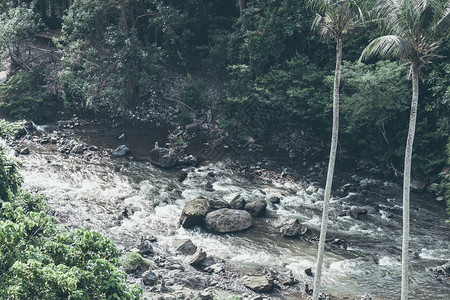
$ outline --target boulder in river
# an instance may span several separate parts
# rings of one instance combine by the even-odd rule
[[[233,199],[230,203],[231,208],[238,209],[244,209],[245,207],[245,203],[246,203],[245,199],[240,196],[242,195],[238,195],[233,198]]]
[[[213,210],[224,208],[230,208],[230,204],[225,200],[221,199],[209,199],[210,208]]]
[[[121,145],[117,147],[112,153],[113,156],[120,157],[125,156],[130,151],[128,147],[125,145]]]
[[[177,162],[178,158],[173,149],[165,148],[159,148],[159,147],[153,149],[150,154],[150,161],[154,164],[161,167],[165,168],[169,168],[174,166]]]
[[[282,236],[287,237],[294,237],[302,235],[306,233],[308,229],[301,224],[299,219],[290,219],[284,223],[280,229],[280,232]]]
[[[202,224],[207,213],[210,209],[210,206],[208,200],[203,198],[197,198],[188,202],[184,207],[181,214],[180,220],[180,224],[185,228],[190,228],[198,225],[202,225]]]
[[[187,240],[182,240],[178,242],[175,246],[176,248],[176,252],[180,253],[184,255],[192,255],[196,252],[197,248],[197,246],[189,239],[185,239]]]
[[[30,154],[30,152],[29,148],[25,147],[26,148],[23,148],[18,152],[22,155],[26,155]]]
[[[253,223],[251,215],[246,211],[242,210],[237,210],[224,208],[209,213],[206,215],[205,220],[206,230],[217,233],[227,233],[245,230],[252,226]]]
[[[361,217],[361,216],[369,214],[367,209],[362,209],[352,208],[351,210],[347,212],[347,215],[355,219],[360,219]]]
[[[142,240],[140,244],[139,244],[137,248],[139,249],[139,253],[143,255],[151,255],[154,253],[152,245],[150,241],[146,239],[144,240]]]
[[[270,197],[269,200],[270,203],[275,204],[279,204],[281,200],[279,197],[273,196],[275,197]]]
[[[266,276],[246,276],[241,279],[241,283],[248,288],[254,291],[259,293],[264,292],[270,292],[273,288],[273,281],[268,279]]]
[[[206,259],[207,255],[206,252],[205,252],[200,248],[195,252],[189,261],[189,264],[193,266],[197,265],[202,262],[202,261]]]
[[[158,279],[158,278],[155,273],[154,273],[150,270],[148,270],[142,275],[143,283],[148,286],[153,286],[157,283]]]
[[[257,200],[255,200],[247,202],[245,205],[245,210],[249,212],[252,217],[256,217],[264,215],[265,211],[266,211],[267,203],[265,200],[261,199]]]

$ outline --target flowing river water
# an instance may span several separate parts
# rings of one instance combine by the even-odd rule
[[[298,239],[285,239],[278,234],[278,227],[289,218],[299,218],[305,225],[314,230],[319,229],[323,192],[322,188],[314,183],[288,181],[279,179],[256,179],[238,171],[224,161],[184,169],[189,175],[181,184],[178,180],[180,170],[162,170],[143,160],[137,161],[125,159],[95,158],[89,161],[77,156],[65,156],[36,145],[30,155],[21,157],[25,188],[45,195],[53,208],[55,215],[61,223],[99,231],[116,242],[121,248],[135,246],[141,236],[156,236],[160,245],[170,249],[175,240],[189,238],[210,255],[224,259],[240,270],[253,271],[264,267],[281,271],[292,270],[299,280],[312,281],[305,274],[304,269],[314,266],[317,245]],[[348,243],[348,250],[326,251],[323,280],[323,289],[331,293],[360,296],[367,292],[375,299],[398,299],[400,291],[401,219],[401,188],[394,183],[353,176],[351,180],[372,190],[367,194],[351,193],[342,197],[333,197],[331,204],[329,236],[342,238]],[[411,258],[410,265],[411,299],[449,299],[450,285],[439,281],[428,269],[447,263],[450,257],[449,225],[444,223],[447,217],[443,203],[439,203],[429,194],[411,194]],[[215,235],[199,230],[187,230],[179,227],[178,222],[181,211],[186,202],[197,197],[224,199],[230,201],[239,194],[247,199],[277,197],[282,198],[278,206],[268,205],[267,216],[258,219],[250,230],[239,234]],[[112,148],[120,144],[117,132],[104,132],[92,128],[71,133],[88,142]],[[125,142],[133,151],[140,144],[146,149],[156,141],[164,142],[164,137],[153,132],[137,132],[129,131]],[[358,219],[342,216],[341,212],[356,208],[365,210],[369,213]],[[117,218],[125,208],[133,213],[123,220]]]

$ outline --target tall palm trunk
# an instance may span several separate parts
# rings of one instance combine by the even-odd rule
[[[320,237],[317,258],[316,271],[313,290],[313,300],[318,300],[320,289],[324,252],[327,229],[328,222],[329,204],[331,193],[332,183],[337,149],[339,122],[339,96],[340,78],[342,58],[342,48],[343,42],[341,38],[337,38],[336,45],[336,62],[333,95],[333,120],[332,135],[328,168],[324,195],[324,199]]]
[[[238,4],[239,6],[240,12],[241,17],[245,8],[245,0],[239,0]]]
[[[407,300],[408,296],[408,257],[409,241],[410,219],[410,191],[411,169],[412,151],[414,139],[417,114],[419,89],[418,85],[419,67],[414,62],[411,67],[412,81],[412,99],[411,106],[409,127],[405,152],[404,171],[403,194],[403,230],[402,253],[402,275],[401,296],[401,300]]]

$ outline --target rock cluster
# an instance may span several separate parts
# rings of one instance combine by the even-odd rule
[[[195,226],[203,226],[207,231],[215,233],[228,233],[242,231],[250,228],[253,224],[253,217],[258,217],[265,214],[267,203],[265,200],[259,200],[245,201],[242,197],[238,195],[229,204],[226,200],[218,199],[209,200],[202,198],[197,198],[192,200],[185,204],[180,217],[180,224],[185,228],[191,228]]]

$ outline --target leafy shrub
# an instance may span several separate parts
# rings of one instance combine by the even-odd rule
[[[30,118],[40,120],[49,118],[51,114],[49,107],[52,101],[52,96],[48,94],[44,86],[45,85],[42,67],[37,67],[28,72],[21,70],[9,78],[6,84],[0,85],[0,107],[7,113],[16,118]]]
[[[22,68],[30,58],[29,45],[34,38],[34,34],[41,30],[43,27],[40,17],[34,10],[33,4],[29,7],[25,5],[19,5],[14,7],[10,2],[0,12],[0,54],[0,63],[6,58],[11,58],[12,68]],[[2,57],[5,53],[7,57]]]
[[[3,201],[8,201],[12,198],[13,194],[17,192],[20,186],[21,178],[18,172],[18,164],[16,160],[7,156],[5,149],[0,145],[0,206]]]
[[[206,89],[204,85],[201,83],[195,84],[197,83],[193,83],[189,84],[184,87],[182,92],[180,98],[181,101],[186,104],[190,107],[195,109],[199,109],[204,108],[205,102],[205,93]]]

